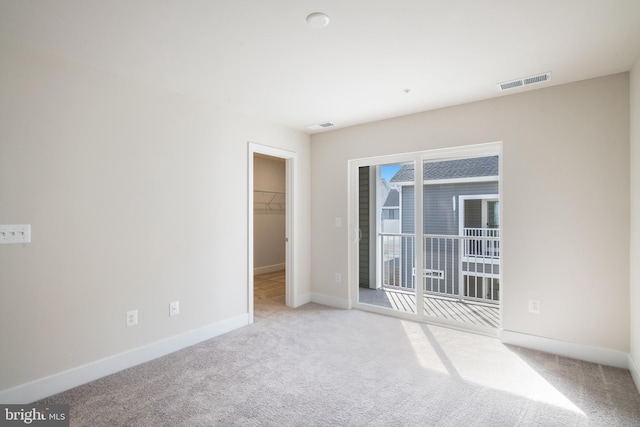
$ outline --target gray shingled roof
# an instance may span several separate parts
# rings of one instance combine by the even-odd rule
[[[427,163],[424,168],[424,180],[454,179],[459,178],[465,178],[489,176],[499,176],[498,156],[493,156],[489,157],[482,157],[432,162]],[[390,182],[406,182],[414,180],[414,164],[404,164],[391,179]]]
[[[398,190],[392,189],[391,189],[384,203],[383,207],[399,207],[399,194]]]

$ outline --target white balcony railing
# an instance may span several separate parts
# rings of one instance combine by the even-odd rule
[[[464,257],[470,258],[473,257],[489,257],[499,259],[500,255],[499,240],[499,229],[495,228],[463,228],[464,246]]]
[[[424,292],[456,297],[465,300],[477,300],[485,302],[497,302],[499,298],[499,276],[500,272],[499,229],[464,229],[464,235],[423,235],[423,280]],[[414,259],[415,249],[415,235],[407,233],[381,233],[382,285],[390,288],[411,290],[415,289],[416,272]]]

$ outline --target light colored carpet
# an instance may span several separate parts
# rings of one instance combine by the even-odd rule
[[[49,398],[44,403],[70,403],[71,425],[98,426],[504,426],[640,426],[640,398],[628,371],[503,345],[496,339],[354,310],[346,311],[310,304],[295,310],[284,307],[282,297],[272,289],[264,293],[257,292],[254,324],[153,361],[121,372]],[[264,279],[274,288],[274,279]]]

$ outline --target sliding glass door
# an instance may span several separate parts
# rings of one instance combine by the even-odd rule
[[[419,320],[425,319],[495,334],[500,326],[500,238],[499,145],[489,145],[449,151],[427,152],[350,161],[352,206],[350,225],[355,228],[354,241],[351,246],[352,280],[352,294],[357,307]]]

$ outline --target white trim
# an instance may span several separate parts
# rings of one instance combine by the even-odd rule
[[[296,166],[296,153],[294,152],[252,142],[248,142],[248,202],[247,245],[248,251],[247,258],[248,262],[247,269],[247,310],[249,318],[249,323],[253,323],[254,317],[254,244],[253,240],[254,220],[253,194],[254,186],[254,154],[261,154],[285,160],[286,176],[285,223],[285,267],[286,271],[285,286],[285,302],[288,307],[296,307],[297,293],[294,277],[295,266],[294,249],[296,242],[294,231],[295,213],[294,209],[295,189],[294,177]]]
[[[628,370],[630,371],[631,375],[636,387],[640,393],[640,370],[634,360],[630,353],[628,356]]]
[[[359,263],[358,258],[359,254],[358,235],[358,226],[359,197],[355,196],[359,194],[358,184],[359,180],[358,166],[350,161],[348,161],[347,189],[348,193],[347,218],[347,250],[347,309],[352,308],[354,303],[358,302],[358,267]],[[316,295],[320,298],[320,294],[314,294],[310,299],[314,302]]]
[[[407,312],[401,311],[388,307],[378,306],[378,305],[361,302],[356,302],[353,307],[353,308],[369,312],[393,317],[408,320],[419,322],[416,318],[416,314],[411,312]]]
[[[379,201],[378,194],[377,184],[380,177],[380,170],[379,166],[369,167],[369,255],[369,280],[368,287],[374,289],[378,288],[378,273],[379,267],[377,262],[377,255],[380,251],[378,235],[380,228],[381,218],[378,218],[377,212],[383,201]],[[376,203],[371,203],[372,199]]]
[[[298,292],[297,294],[296,292],[295,298],[293,302],[293,307],[295,308],[300,307],[308,303],[312,302],[311,298],[311,294],[306,292],[302,293]]]
[[[347,299],[311,292],[310,294],[310,302],[341,309],[350,309],[350,301]]]
[[[395,154],[372,157],[355,159],[348,160],[349,167],[352,165],[356,168],[363,166],[376,166],[391,165],[407,163],[412,163],[416,161],[416,156],[420,155],[423,151],[417,152]],[[395,186],[395,183],[391,184]]]
[[[462,261],[465,262],[477,264],[494,265],[500,266],[500,257],[482,256],[466,256],[462,255]],[[489,275],[488,277],[499,277],[499,274],[497,275],[493,273],[485,273]],[[472,274],[477,276],[482,275],[482,272],[477,274]],[[475,273],[474,271],[469,273]]]
[[[486,143],[469,145],[449,148],[433,149],[419,152],[419,154],[423,156],[423,160],[457,160],[461,158],[483,157],[501,155],[502,142],[500,141]]]
[[[502,141],[493,142],[446,148],[423,150],[411,152],[376,156],[349,160],[348,162],[359,166],[386,165],[400,163],[411,162],[415,160],[416,156],[422,156],[424,160],[456,160],[462,157],[467,158],[501,155]]]
[[[482,277],[487,278],[500,279],[500,274],[469,271],[463,270],[463,275],[467,276]],[[496,263],[494,264],[488,263],[490,262],[486,262],[483,264],[492,265],[500,265]],[[463,257],[463,262],[475,262],[473,261],[469,261]],[[482,262],[477,262],[478,265]]]
[[[458,178],[440,179],[424,180],[424,185],[448,184],[467,183],[493,182],[498,182],[499,178],[498,176],[482,176],[478,177]]]
[[[81,385],[123,370],[152,360],[245,326],[249,323],[248,315],[246,313],[222,320],[193,330],[140,347],[85,364],[68,370],[42,378],[8,389],[0,391],[0,401],[4,404],[27,404]]]
[[[579,344],[548,338],[525,334],[513,331],[503,330],[501,334],[501,339],[503,343],[532,349],[557,355],[599,364],[621,368],[629,369],[629,357],[627,353],[615,350]]]
[[[414,232],[415,234],[413,251],[415,255],[414,262],[416,272],[422,271],[424,273],[424,267],[425,261],[424,254],[425,250],[424,231],[424,190],[422,180],[424,168],[424,158],[422,155],[419,160],[415,161],[414,168],[415,173],[414,202]],[[416,316],[418,320],[423,320],[425,316],[424,303],[424,285],[425,281],[424,276],[419,277],[413,274],[414,286],[414,290],[416,305]]]
[[[431,316],[426,315],[423,323],[445,327],[465,332],[470,332],[499,339],[499,329],[486,326],[460,322],[461,321],[444,318]]]
[[[466,183],[494,182],[499,182],[499,176],[481,176],[479,177],[456,178],[442,179],[432,179],[423,181],[423,185],[451,184]],[[398,181],[393,183],[394,186],[413,186],[415,185],[414,181]]]
[[[502,267],[500,267],[500,285],[498,294],[499,316],[499,324],[498,328],[499,334],[503,327],[503,311],[504,313],[503,293],[505,281],[502,275],[503,271]],[[503,146],[500,141],[497,145],[499,168],[498,194],[502,197],[504,195],[503,186],[503,180],[504,172],[503,165]],[[503,201],[501,200],[499,204],[499,217],[501,230],[500,230],[498,243],[501,251],[501,257],[504,256],[504,247],[503,243],[504,229],[502,222],[504,217],[503,214]]]
[[[478,325],[463,323],[459,321],[443,318],[434,317],[426,315],[421,320],[417,320],[414,313],[399,311],[392,308],[379,306],[377,305],[357,302],[353,308],[373,313],[417,322],[430,325],[434,325],[465,332],[470,332],[488,336],[494,338],[498,338],[498,331],[494,328]]]
[[[285,270],[287,264],[283,263],[279,263],[281,264],[278,264],[266,266],[254,268],[253,272],[254,276],[257,275],[263,274],[280,271]]]

